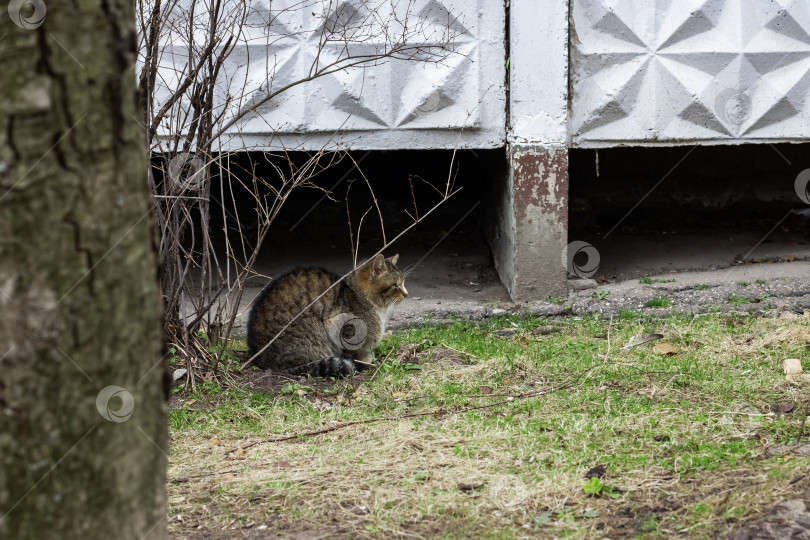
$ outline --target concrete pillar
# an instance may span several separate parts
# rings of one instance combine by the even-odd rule
[[[563,296],[567,294],[567,272],[563,262],[567,244],[568,188],[568,127],[567,123],[568,77],[568,0],[512,0],[509,18],[510,38],[509,80],[510,84],[507,150],[508,172],[497,182],[489,237],[497,270],[514,301],[542,300],[550,296]]]

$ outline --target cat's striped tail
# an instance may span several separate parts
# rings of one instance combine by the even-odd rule
[[[370,364],[346,358],[334,357],[328,357],[286,370],[287,373],[294,375],[309,375],[315,377],[346,377],[365,370],[370,366]]]

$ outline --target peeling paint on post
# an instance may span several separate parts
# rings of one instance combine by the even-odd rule
[[[493,184],[496,190],[490,215],[489,239],[496,267],[513,300],[522,301],[542,300],[550,296],[566,296],[568,291],[567,272],[561,261],[567,245],[568,211],[568,2],[539,2],[535,0],[512,0],[510,10],[509,127],[506,163],[509,169]]]
[[[514,179],[515,211],[518,222],[528,219],[528,225],[532,224],[531,209],[538,208],[545,214],[558,216],[557,222],[567,223],[568,174],[568,153],[566,147],[551,147],[516,145],[511,148],[511,157]]]
[[[567,242],[568,216],[568,152],[566,147],[532,146],[519,145],[512,148],[511,153],[516,229],[516,263],[515,282],[510,292],[514,299],[523,301],[544,299],[549,296],[565,296],[567,292],[566,271],[560,261]]]
[[[490,241],[496,267],[513,300],[518,301],[542,300],[550,296],[563,296],[567,294],[566,271],[560,261],[567,242],[568,204],[568,152],[566,146],[514,145],[508,150],[509,170],[496,201]]]

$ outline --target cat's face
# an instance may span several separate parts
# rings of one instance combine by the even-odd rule
[[[360,276],[363,282],[363,287],[367,292],[371,300],[378,306],[387,307],[400,302],[409,295],[404,283],[404,276],[396,265],[398,255],[385,259],[381,254],[366,263],[362,269]]]

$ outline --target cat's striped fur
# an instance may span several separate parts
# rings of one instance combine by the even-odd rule
[[[390,308],[407,296],[403,275],[396,266],[398,255],[387,259],[379,255],[360,267],[330,290],[297,318],[254,361],[255,366],[293,374],[307,374],[320,377],[345,376],[364,370],[372,360],[372,351],[382,337]],[[250,352],[254,355],[276,336],[282,328],[337,280],[339,276],[322,268],[307,267],[296,269],[270,282],[255,299],[249,317],[247,329],[247,341]]]

